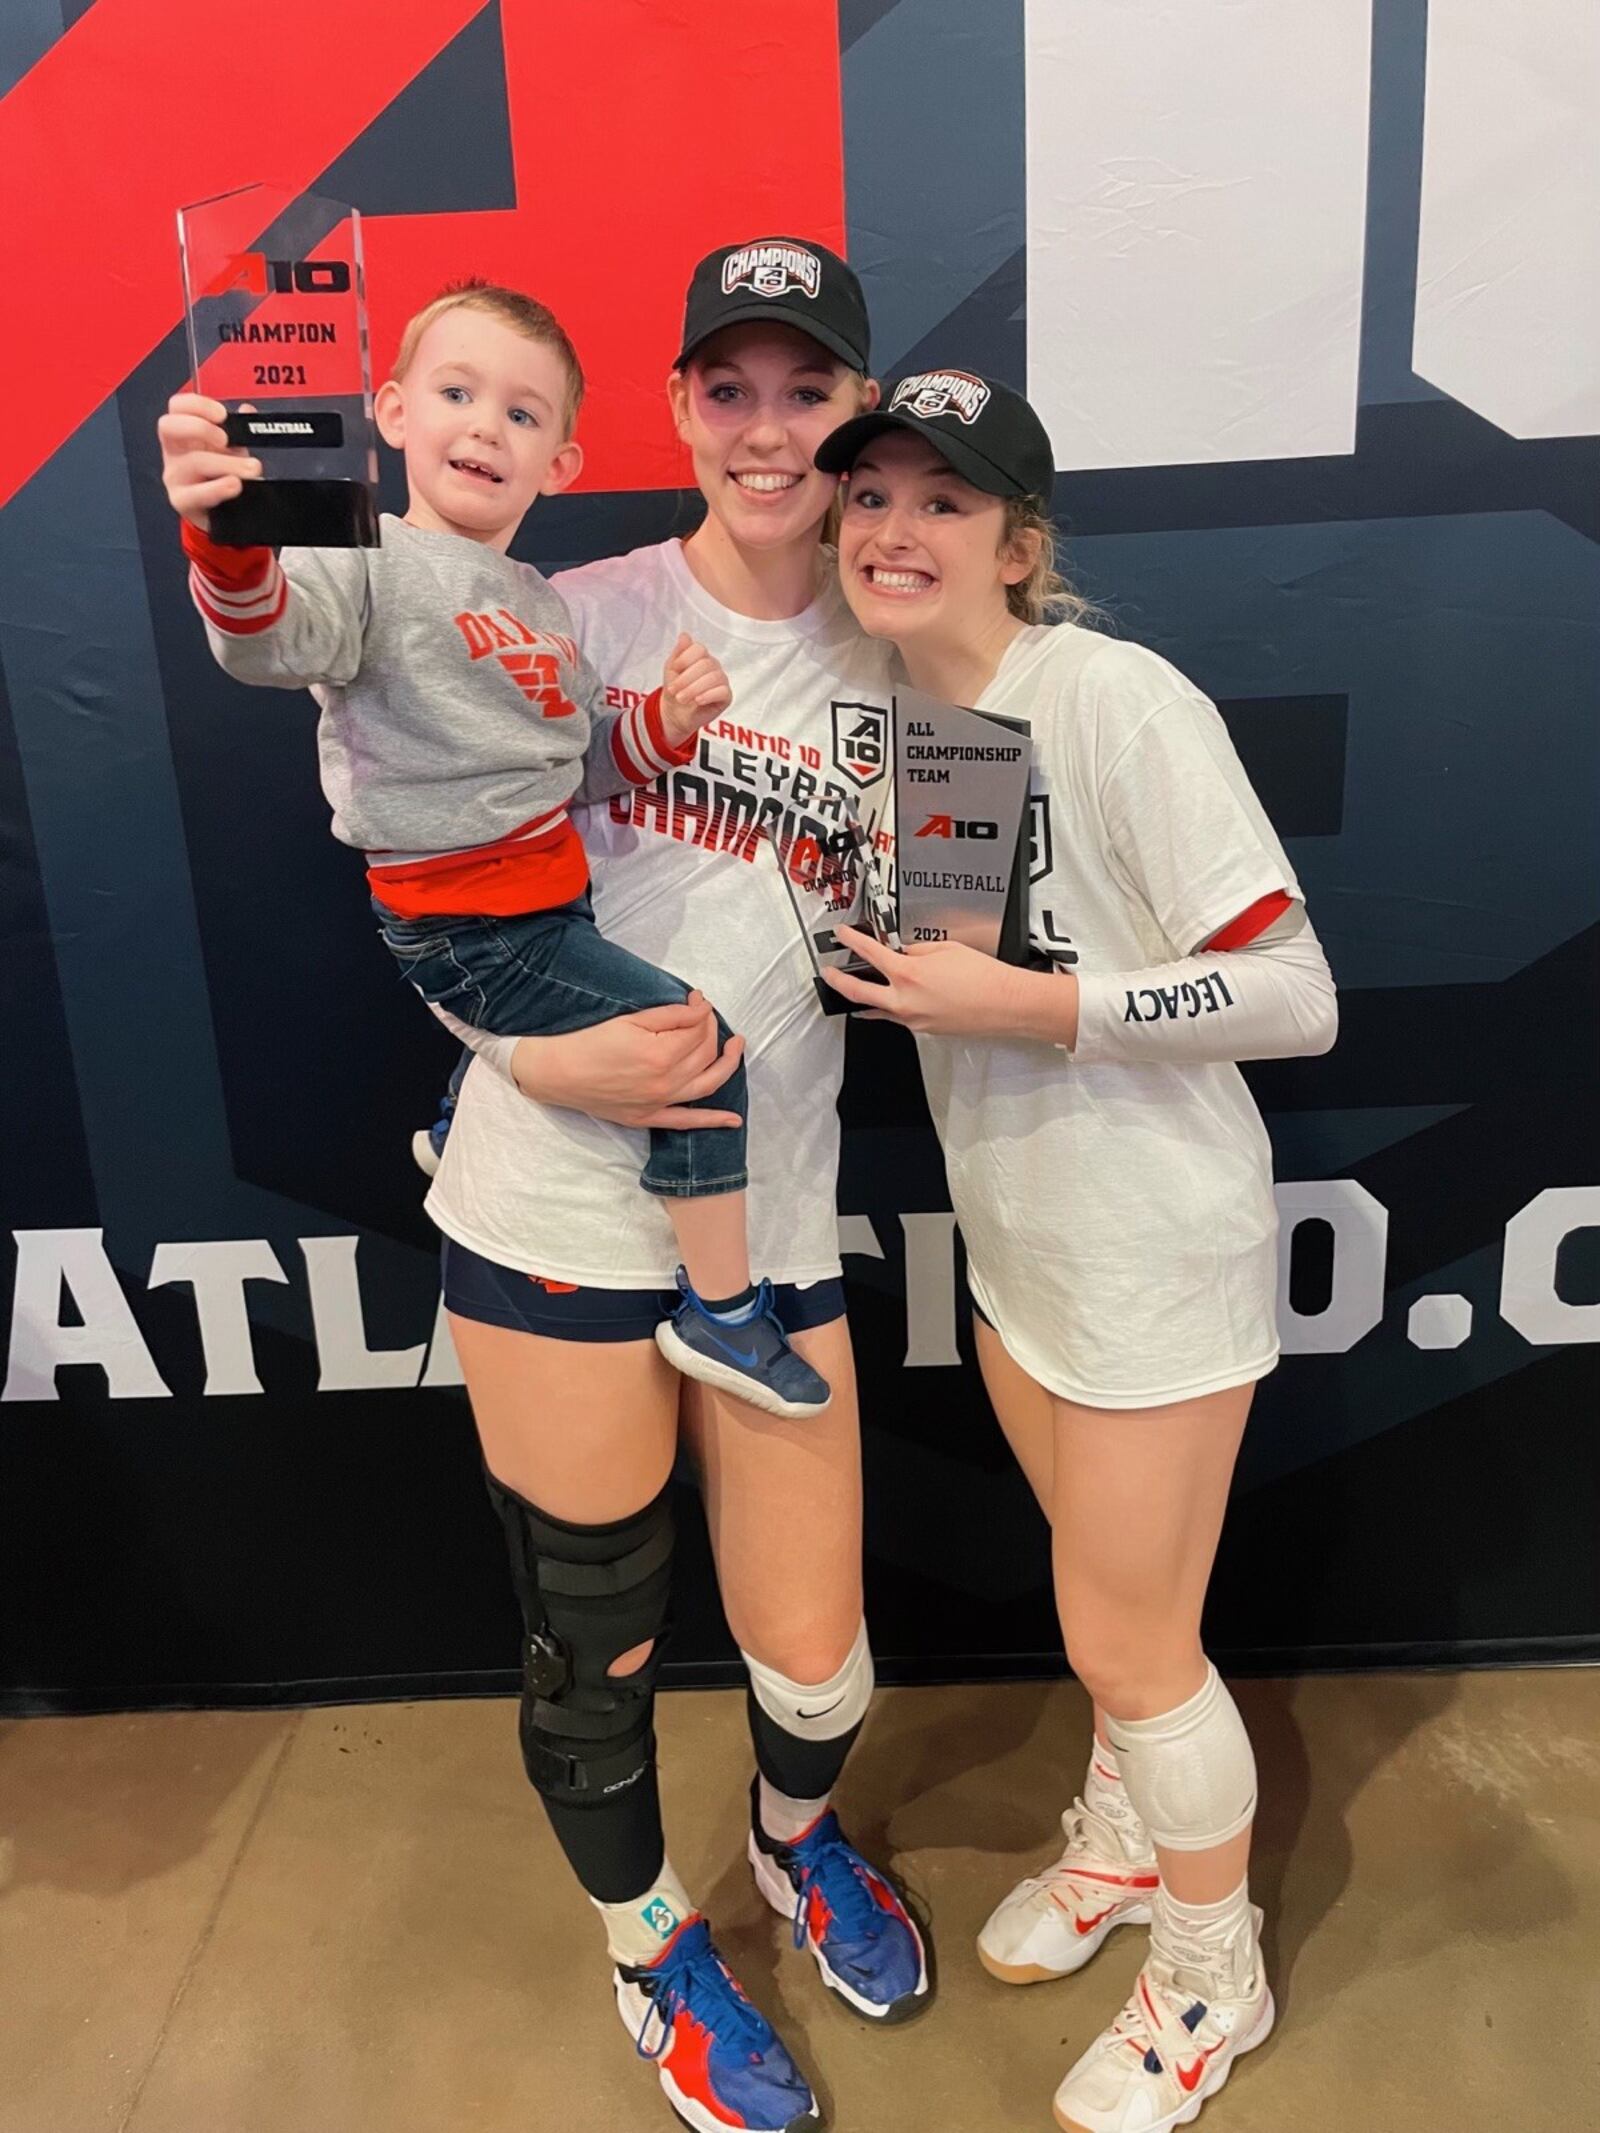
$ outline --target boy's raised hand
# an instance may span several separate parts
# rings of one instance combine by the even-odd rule
[[[732,702],[732,689],[721,663],[700,643],[683,632],[666,662],[662,690],[662,716],[670,739],[680,744],[726,710]]]
[[[157,425],[162,454],[162,481],[175,512],[202,531],[208,530],[210,509],[241,493],[244,480],[262,476],[261,464],[245,448],[229,446],[223,426],[228,411],[219,401],[190,391],[174,394]]]

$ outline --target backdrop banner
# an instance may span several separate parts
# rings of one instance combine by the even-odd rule
[[[1600,19],[1584,0],[1086,0],[772,0],[745,12],[621,0],[276,0],[273,40],[320,60],[291,84],[263,82],[251,40],[218,51],[215,130],[155,125],[197,0],[34,0],[0,40],[0,279],[13,298],[0,364],[0,845],[7,981],[0,1025],[0,1706],[25,1711],[509,1689],[517,1630],[407,1143],[430,1118],[453,1056],[375,939],[357,856],[333,843],[317,781],[310,699],[230,684],[207,654],[158,478],[155,417],[186,371],[174,210],[257,180],[360,209],[378,378],[407,315],[448,280],[474,272],[535,290],[570,326],[590,376],[583,487],[536,507],[515,551],[548,570],[691,530],[700,509],[663,398],[689,267],[716,242],[794,231],[845,249],[864,277],[880,376],[952,360],[1025,386],[1054,434],[1067,568],[1119,631],[1163,652],[1215,697],[1296,866],[1341,989],[1341,1039],[1330,1056],[1250,1071],[1277,1152],[1284,1362],[1258,1394],[1209,1608],[1218,1661],[1248,1669],[1600,1656],[1600,1165],[1595,1108],[1600,949],[1600,291],[1595,260]],[[961,1250],[908,1039],[852,1025],[839,1208],[865,1421],[870,1620],[886,1680],[1059,1667],[1044,1526],[991,1418],[974,1367]],[[671,1679],[731,1680],[734,1662],[689,1481]],[[669,794],[665,833],[695,834],[694,773]],[[691,154],[676,153],[679,112],[715,116]]]

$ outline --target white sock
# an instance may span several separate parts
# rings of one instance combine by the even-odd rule
[[[649,1889],[628,1902],[609,1904],[590,1898],[605,1923],[608,1950],[614,1962],[636,1967],[653,1962],[678,1928],[693,1914],[694,1906],[670,1864],[665,1858],[659,1875]]]
[[[1228,1896],[1209,1904],[1190,1904],[1175,1898],[1163,1882],[1153,1905],[1152,1945],[1177,1966],[1211,1971],[1228,1968],[1232,1951],[1242,1946],[1248,1949],[1254,1944],[1254,1924],[1246,1878]]]
[[[783,1794],[763,1776],[759,1779],[758,1816],[762,1831],[768,1838],[781,1843],[793,1843],[827,1810],[830,1794],[814,1799],[799,1799]]]
[[[1083,1790],[1084,1805],[1113,1829],[1129,1859],[1146,1860],[1154,1858],[1153,1846],[1148,1832],[1129,1799],[1114,1749],[1097,1736],[1093,1739]]]

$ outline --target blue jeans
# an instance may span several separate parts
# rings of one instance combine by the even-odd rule
[[[651,1007],[682,1004],[690,988],[602,936],[595,923],[587,892],[567,905],[512,917],[438,916],[404,919],[373,898],[384,941],[421,997],[475,1028],[503,1037],[563,1035]],[[747,1186],[747,1082],[742,1062],[720,1089],[697,1101],[700,1107],[739,1113],[740,1126],[692,1131],[649,1129],[650,1152],[640,1177],[644,1189],[658,1196],[694,1198],[742,1190]],[[724,1045],[732,1034],[719,1015],[716,1028]]]

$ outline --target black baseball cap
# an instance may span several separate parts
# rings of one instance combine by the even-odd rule
[[[801,239],[777,236],[719,248],[702,259],[694,270],[687,295],[682,346],[674,367],[681,369],[704,340],[724,327],[738,323],[777,320],[802,330],[857,371],[867,372],[870,328],[859,280],[845,261],[826,247]]]
[[[906,431],[929,440],[957,474],[982,491],[1004,497],[1037,496],[1048,502],[1054,485],[1054,454],[1047,432],[1031,405],[1011,387],[967,371],[946,369],[912,373],[892,386],[885,406],[851,419],[830,433],[815,453],[815,464],[825,472],[846,473],[869,440],[887,431]]]

